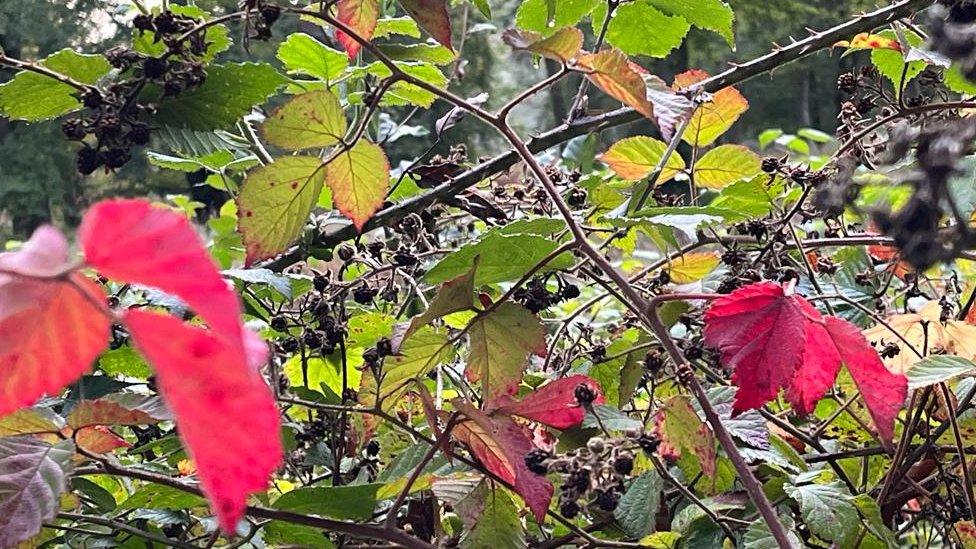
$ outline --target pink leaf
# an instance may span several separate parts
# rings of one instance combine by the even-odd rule
[[[757,408],[776,397],[779,389],[789,383],[801,360],[804,346],[804,318],[795,296],[786,296],[780,284],[765,282],[743,287],[715,301],[706,313],[704,335],[706,344],[719,350],[724,364],[733,370],[732,382],[741,389],[736,393],[735,411]]]
[[[108,277],[121,281],[152,286],[179,297],[201,316],[218,335],[235,340],[241,336],[240,319],[241,309],[236,295],[223,279],[200,238],[183,215],[140,199],[103,201],[92,207],[84,217],[79,233],[87,263]]]
[[[590,377],[583,375],[572,375],[549,383],[528,394],[525,398],[517,402],[506,397],[503,405],[498,408],[496,413],[501,413],[523,417],[561,430],[580,424],[585,416],[585,409],[578,404],[575,395],[575,389],[581,384],[586,384],[596,393],[597,397],[593,403],[600,404],[604,403],[604,398],[598,383]]]
[[[57,230],[51,227],[41,227],[19,251],[0,254],[0,417],[32,404],[46,394],[54,394],[86,372],[109,341],[109,320],[101,308],[106,297],[99,287],[81,275],[69,272],[71,268],[67,242]]]
[[[175,415],[180,435],[197,467],[203,490],[211,502],[224,532],[233,532],[245,509],[248,495],[266,489],[270,476],[282,462],[279,415],[269,388],[256,367],[259,356],[249,356],[245,349],[260,355],[253,336],[245,335],[246,346],[242,347],[215,337],[208,331],[187,325],[175,317],[133,309],[126,312],[124,321],[136,346],[154,366],[164,400]]]

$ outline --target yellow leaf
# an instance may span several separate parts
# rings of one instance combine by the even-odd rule
[[[695,164],[694,173],[695,186],[711,189],[719,190],[730,184],[745,178],[754,176],[761,171],[761,160],[758,155],[742,145],[721,145],[704,154]]]
[[[709,274],[718,266],[720,259],[720,255],[716,252],[688,252],[673,262],[669,272],[671,281],[678,284],[686,284],[700,280]]]
[[[286,103],[269,117],[262,127],[265,138],[269,143],[287,150],[298,150],[331,146],[339,142],[347,128],[347,122],[338,99],[334,94],[326,90],[315,90],[295,97]]]
[[[627,180],[639,180],[648,176],[656,167],[660,161],[667,147],[664,142],[645,136],[637,136],[620,140],[610,147],[607,152],[600,156],[600,160],[605,163],[615,172],[617,176]],[[670,156],[666,165],[657,181],[659,184],[670,180],[685,167],[684,161],[676,151]]]
[[[382,206],[389,188],[389,165],[386,155],[380,147],[361,138],[355,145],[348,150],[340,153],[326,167],[325,181],[331,190],[335,206],[352,221],[359,231],[366,222]]]
[[[971,360],[976,360],[976,326],[957,320],[950,320],[943,324],[940,320],[941,307],[938,301],[930,301],[917,313],[892,315],[885,320],[888,325],[921,353],[927,348],[929,355],[939,352],[955,355]],[[897,345],[900,350],[896,356],[883,358],[886,366],[895,373],[904,374],[921,359],[896,335],[882,323],[864,331],[865,337],[880,350],[884,344],[891,343]]]
[[[697,108],[682,137],[684,141],[694,146],[704,146],[712,143],[729,129],[739,117],[749,106],[748,102],[736,88],[726,87],[712,95],[712,99]],[[686,88],[707,78],[707,73],[698,69],[694,69],[675,76],[674,87],[678,89]]]
[[[834,46],[847,48],[850,50],[876,49],[887,49],[902,52],[902,47],[898,41],[878,34],[865,33],[857,34],[851,41],[840,41],[835,43]]]

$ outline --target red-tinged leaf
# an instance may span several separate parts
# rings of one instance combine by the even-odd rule
[[[882,441],[887,442],[892,440],[894,432],[894,422],[907,397],[907,378],[903,375],[893,373],[885,367],[877,352],[869,343],[856,326],[840,318],[826,316],[824,326],[844,365],[847,368],[859,389]]]
[[[121,281],[152,286],[179,297],[201,316],[220,337],[239,342],[241,331],[240,321],[241,309],[236,295],[220,274],[216,265],[187,219],[178,212],[153,205],[145,199],[103,201],[92,207],[84,217],[79,233],[87,264],[98,270],[105,276]]]
[[[225,532],[233,532],[244,511],[248,495],[266,489],[270,476],[282,462],[279,415],[269,388],[257,369],[262,353],[256,338],[244,336],[245,348],[215,337],[208,331],[187,325],[175,317],[133,309],[126,312],[124,321],[137,347],[154,366],[163,398],[175,416],[180,435],[197,467],[202,486]]]
[[[90,426],[103,425],[147,425],[170,419],[169,413],[158,398],[131,394],[118,394],[109,396],[96,400],[83,400],[73,407],[67,418],[67,425],[75,430]]]
[[[325,181],[331,190],[334,204],[360,231],[373,214],[382,206],[390,187],[389,173],[390,169],[388,160],[382,148],[361,138],[357,143],[347,150],[342,152],[327,165],[325,172]]]
[[[105,454],[110,453],[118,449],[131,447],[132,445],[104,425],[95,425],[97,426],[85,427],[74,432],[73,437],[78,447],[95,454]]]
[[[404,9],[418,24],[421,28],[427,32],[439,43],[453,52],[451,41],[451,24],[448,13],[446,0],[399,0],[400,4]]]
[[[803,357],[805,318],[795,295],[786,296],[781,285],[769,282],[762,282],[743,287],[715,301],[706,313],[704,335],[706,344],[719,350],[724,364],[733,370],[732,382],[740,388],[736,395],[735,410],[740,411],[759,407],[776,397],[779,389],[789,384]]]
[[[843,47],[848,49],[848,52],[856,50],[873,49],[887,49],[899,52],[903,51],[900,43],[895,39],[888,38],[878,34],[865,33],[856,34],[851,41],[839,41],[833,44],[834,47]]]
[[[360,37],[367,41],[372,39],[377,23],[379,15],[379,5],[377,0],[339,0],[336,4],[337,11],[336,15],[337,19]],[[350,59],[354,58],[358,53],[361,47],[360,43],[342,31],[337,31],[336,35],[339,42],[345,50]]]
[[[694,410],[688,397],[684,395],[677,395],[668,400],[662,409],[663,421],[660,427],[664,442],[671,452],[689,452],[697,458],[703,473],[708,479],[714,479],[716,471],[716,453],[714,436],[705,423]]]
[[[506,30],[502,35],[503,41],[514,49],[528,51],[546,58],[565,63],[576,56],[583,44],[583,33],[575,27],[564,27],[548,37],[535,32],[516,29]]]
[[[507,417],[488,416],[482,411],[456,398],[453,402],[456,409],[465,415],[471,421],[464,421],[457,425],[453,433],[456,439],[466,444],[478,460],[489,470],[510,483],[532,512],[539,523],[543,524],[554,489],[552,485],[545,476],[532,473],[525,464],[525,456],[535,448],[526,429]]]
[[[585,409],[576,401],[575,390],[579,385],[586,384],[598,395],[592,404],[604,404],[604,397],[598,382],[585,375],[574,375],[548,383],[530,393],[519,402],[503,396],[502,402],[493,415],[504,414],[515,415],[541,423],[554,428],[562,430],[580,424],[585,416]]]
[[[690,145],[704,146],[712,143],[729,129],[735,122],[749,107],[748,101],[736,88],[726,87],[714,93],[709,101],[702,104],[695,110],[682,137]],[[673,86],[677,89],[685,89],[706,79],[709,75],[703,70],[693,69],[676,75]]]
[[[586,77],[604,92],[636,110],[648,118],[654,119],[653,107],[647,96],[646,86],[643,77],[628,60],[624,53],[614,48],[609,48],[596,53],[587,53],[577,56],[577,64],[586,71]]]
[[[67,240],[53,227],[42,227],[17,251],[0,254],[0,417],[30,405],[46,394],[54,394],[86,372],[109,341],[109,320],[100,307],[106,298],[98,286],[79,274],[64,274],[71,268]]]

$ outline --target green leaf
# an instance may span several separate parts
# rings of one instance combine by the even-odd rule
[[[757,520],[749,527],[743,537],[742,544],[743,549],[781,549],[779,544],[773,536],[764,520]],[[787,516],[781,516],[780,521],[787,529],[787,537],[791,546],[795,549],[803,549],[804,545],[795,532],[792,522]]]
[[[779,129],[767,129],[760,133],[758,137],[758,142],[761,149],[765,149],[770,143],[775,142],[778,138],[784,134],[783,130]]]
[[[452,51],[441,45],[427,44],[381,44],[376,47],[391,59],[398,61],[410,61],[431,63],[437,65],[443,65],[451,63],[456,59],[456,55]]]
[[[905,84],[909,82],[921,73],[927,65],[924,61],[913,61],[905,64],[904,53],[889,49],[871,49],[871,61],[878,69],[881,74],[891,82],[897,95],[904,71],[905,73]],[[905,30],[905,38],[909,46],[918,47],[924,45],[924,39],[911,30]],[[895,33],[890,30],[885,30],[878,33],[882,37],[890,39],[896,38]]]
[[[732,8],[722,0],[647,0],[653,5],[665,12],[682,17],[689,23],[699,28],[714,31],[725,39],[731,48],[735,48],[733,29],[734,15]]]
[[[386,155],[381,147],[360,138],[351,148],[340,153],[327,164],[325,171],[325,182],[332,191],[332,200],[338,210],[353,221],[354,225],[360,230],[373,214],[382,206],[390,186],[390,168]]]
[[[676,549],[681,538],[681,534],[673,531],[666,531],[662,532],[657,532],[644,537],[639,542],[640,546],[652,549]]]
[[[754,176],[761,172],[761,160],[758,155],[742,145],[725,144],[711,149],[699,158],[695,165],[693,174],[696,186],[712,189],[720,189],[741,179]]]
[[[814,128],[802,128],[797,131],[797,135],[812,142],[824,144],[832,142],[835,139],[830,134]]]
[[[714,437],[707,425],[702,421],[691,405],[688,397],[684,395],[678,395],[669,399],[662,410],[664,417],[663,430],[664,440],[670,445],[678,449],[683,453],[687,451],[696,457],[702,470],[706,477],[714,478],[716,469],[716,454]]]
[[[547,0],[526,0],[520,4],[516,14],[516,27],[523,29],[538,32],[547,36],[566,26],[574,26],[597,6],[603,3],[599,0],[552,0],[553,6],[553,16],[550,22]]]
[[[962,357],[951,355],[932,355],[921,360],[909,367],[905,374],[908,379],[909,391],[937,384],[967,373],[972,373],[976,368],[976,363]]]
[[[346,132],[347,122],[337,96],[326,90],[316,90],[294,97],[268,117],[262,126],[262,131],[267,141],[271,144],[287,150],[298,150],[327,147],[338,143]]]
[[[778,181],[767,187],[769,178],[763,174],[751,179],[739,181],[725,187],[709,206],[713,208],[720,209],[725,220],[731,222],[737,222],[745,219],[762,217],[769,214],[773,210],[774,200],[783,191],[782,183]]]
[[[237,200],[239,212],[239,229],[243,236],[247,252],[247,263],[274,256],[283,250],[300,235],[322,191],[326,171],[318,158],[307,156],[285,156],[271,164],[257,168],[248,174]]]
[[[859,514],[843,484],[837,481],[825,484],[807,484],[799,486],[791,485],[784,486],[787,495],[798,502],[805,525],[817,536],[830,541],[841,542],[856,534],[860,524]]]
[[[8,118],[34,122],[54,118],[81,108],[81,103],[75,96],[80,93],[76,88],[49,77],[32,72],[20,71],[10,81],[0,85],[0,114]],[[42,60],[38,64],[84,84],[94,84],[111,70],[109,63],[101,55],[83,55],[67,49],[63,49]]]
[[[340,76],[349,64],[348,56],[343,52],[330,48],[315,38],[303,33],[294,33],[289,35],[288,39],[279,46],[277,56],[289,74],[300,74],[310,76],[327,82],[331,82]]]
[[[510,302],[503,302],[486,315],[480,315],[473,320],[468,332],[471,345],[466,372],[468,379],[474,382],[482,381],[486,400],[505,394],[514,394],[521,380],[529,358],[533,353],[542,354],[546,351],[546,332],[538,318],[523,306]]]
[[[396,17],[394,18],[382,18],[378,20],[374,33],[374,38],[381,38],[388,37],[392,35],[399,35],[408,36],[414,38],[420,38],[421,34],[416,21],[409,17]]]
[[[616,9],[608,26],[606,37],[607,41],[629,55],[643,55],[660,58],[665,57],[681,44],[690,29],[688,22],[682,17],[666,15],[653,6],[649,0],[635,0],[634,2],[622,4]],[[602,20],[600,11],[605,13],[606,7],[602,5],[594,13],[594,20]]]
[[[957,65],[952,65],[945,73],[944,83],[949,89],[957,93],[968,96],[976,94],[976,84],[965,77],[960,69]]]
[[[197,88],[183,92],[179,97],[162,102],[157,113],[157,119],[160,123],[197,130],[209,130],[230,128],[253,107],[261,104],[288,81],[270,65],[263,63],[242,63],[240,64],[217,65],[209,67],[206,81]]]
[[[635,479],[620,500],[618,505],[613,515],[630,537],[643,538],[654,531],[663,483],[659,474],[654,470],[649,470]]]
[[[426,274],[425,279],[432,284],[437,284],[457,277],[470,270],[476,258],[480,256],[475,285],[482,285],[517,280],[558,247],[559,243],[550,238],[528,234],[503,235],[497,232],[490,232],[480,240],[466,245],[446,256]],[[573,265],[572,253],[566,252],[558,256],[547,264],[540,272],[569,268]]]
[[[134,348],[126,346],[107,351],[100,356],[98,360],[98,367],[104,372],[109,375],[116,376],[123,376],[144,379],[151,375],[151,369],[144,359]]]
[[[363,374],[359,394],[360,403],[366,406],[375,406],[378,395],[384,409],[393,408],[399,399],[410,387],[412,380],[424,377],[439,364],[448,361],[453,351],[443,330],[439,332],[429,327],[423,327],[404,342],[394,355],[385,359],[378,390],[376,378],[370,373]]]
[[[500,486],[484,495],[484,506],[480,516],[474,525],[461,540],[460,546],[465,549],[522,549],[526,547],[525,533],[517,504],[509,492]],[[486,485],[482,484],[479,490],[487,490]]]
[[[263,529],[263,540],[269,544],[296,547],[306,547],[320,549],[332,549],[334,546],[330,539],[318,528],[280,521],[272,520]]]
[[[591,412],[587,412],[582,424],[582,428],[600,428],[601,426],[609,430],[618,430],[623,431],[641,429],[642,423],[638,420],[630,417],[612,406],[602,405],[594,405]]]
[[[475,257],[475,262],[467,273],[444,283],[438,290],[436,295],[431,301],[426,311],[412,319],[403,336],[404,341],[419,329],[436,319],[452,313],[472,309],[474,305],[474,281],[479,257]]]
[[[399,81],[391,85],[381,101],[380,106],[402,106],[411,105],[429,108],[437,98],[433,93],[408,82]],[[402,71],[427,83],[438,88],[446,88],[448,83],[447,78],[434,64],[423,62],[393,61],[395,65]],[[390,77],[392,73],[389,67],[378,61],[367,66],[367,72],[381,79]]]
[[[285,493],[274,502],[273,507],[277,509],[344,520],[370,520],[376,503],[375,494],[382,485],[381,483],[359,485],[322,487],[310,487],[302,488]]]
[[[150,483],[141,486],[130,496],[118,506],[118,510],[127,510],[140,508],[145,509],[167,509],[176,511],[207,506],[206,500],[199,496],[189,493],[161,484]]]
[[[40,532],[43,523],[53,519],[59,509],[61,495],[68,489],[67,476],[71,468],[71,458],[76,450],[72,440],[61,441],[54,445],[31,437],[18,437],[0,438],[0,547],[14,547]]]

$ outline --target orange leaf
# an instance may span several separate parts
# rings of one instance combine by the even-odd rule
[[[653,119],[653,107],[647,96],[646,85],[642,76],[634,67],[625,54],[616,48],[609,48],[596,53],[585,53],[577,58],[578,65],[587,70],[586,77],[604,92],[636,110],[647,117]]]
[[[855,35],[851,41],[839,41],[834,44],[835,47],[842,47],[846,48],[850,51],[854,50],[875,49],[887,49],[899,52],[903,51],[901,45],[897,40],[889,38],[876,34],[864,33]]]
[[[0,417],[30,405],[46,394],[54,394],[86,372],[109,341],[109,320],[99,306],[107,298],[99,287],[79,274],[59,275],[70,268],[68,242],[54,227],[43,226],[17,251],[0,254]]]

